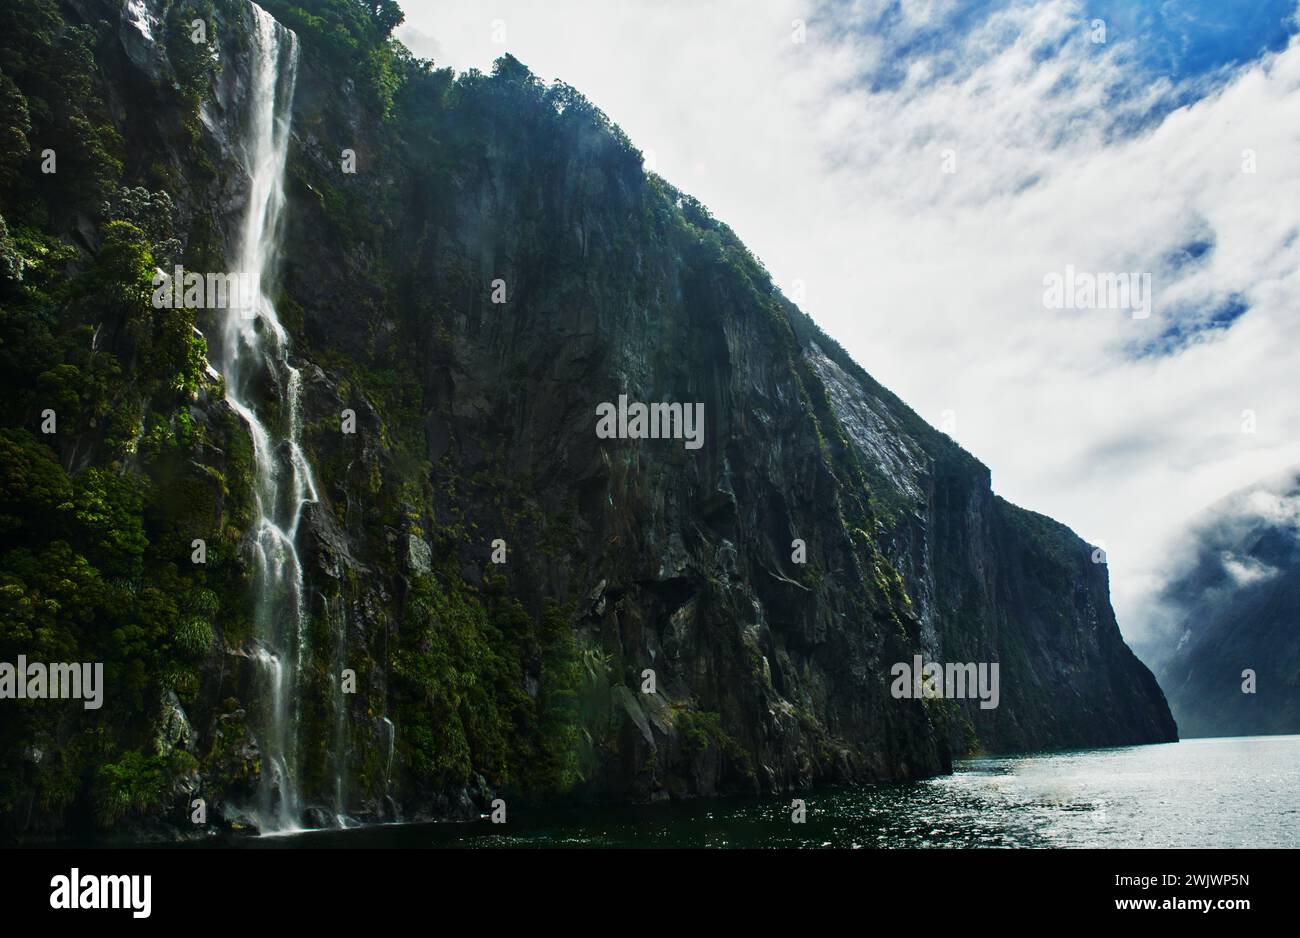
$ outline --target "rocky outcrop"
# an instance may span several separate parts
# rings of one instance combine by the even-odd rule
[[[1104,554],[1049,518],[1019,508],[992,494],[988,470],[943,435],[925,425],[895,397],[877,385],[837,349],[828,355],[818,343],[829,341],[801,316],[806,358],[825,385],[833,408],[868,469],[881,512],[882,548],[903,578],[920,624],[925,658],[944,662],[1000,662],[1001,698],[997,707],[985,708],[970,699],[958,701],[947,723],[953,747],[1004,751],[1165,741],[1176,738],[1176,729],[1154,678],[1123,642],[1110,603]]]

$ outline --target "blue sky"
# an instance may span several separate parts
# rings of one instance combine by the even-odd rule
[[[955,412],[954,438],[989,465],[998,494],[1059,519],[1108,551],[1113,595],[1124,634],[1140,639],[1155,595],[1193,517],[1226,493],[1300,463],[1300,315],[1300,52],[1295,0],[948,2],[937,0],[708,0],[625,0],[601,5],[574,0],[423,0],[408,4],[407,44],[442,65],[484,68],[508,50],[544,79],[563,78],[605,110],[646,154],[650,167],[698,198],[742,237],[783,287],[872,374],[935,424]],[[1067,270],[1151,276],[1153,304],[1147,319],[1124,309],[1048,308],[1043,283]],[[1105,42],[1097,42],[1092,21],[1105,20]],[[794,23],[805,23],[805,42],[795,42]]]
[[[1085,3],[1085,17],[1105,19],[1115,40],[1136,39],[1135,56],[1148,73],[1182,80],[1211,75],[1218,70],[1254,60],[1265,53],[1282,51],[1296,28],[1292,0],[1181,0],[1174,2],[1151,0],[1126,0],[1122,2]]]
[[[1191,103],[1229,79],[1234,68],[1268,53],[1281,52],[1296,31],[1295,0],[1124,0],[1120,2],[1087,2],[1079,5],[1079,19],[1088,31],[1098,19],[1104,24],[1108,46],[1123,45],[1127,66],[1125,77],[1134,82],[1167,80],[1178,86],[1176,92],[1143,114],[1138,130],[1163,117],[1170,109]],[[927,57],[939,63],[931,80],[948,80],[975,65],[953,39],[988,22],[993,15],[1014,6],[1032,7],[1030,0],[960,0],[932,5],[933,14],[920,26],[910,24],[908,9],[916,4],[894,1],[869,5],[824,3],[812,19],[842,34],[855,32],[886,38],[890,54],[874,65],[863,77],[876,92],[896,87],[914,60]],[[1069,36],[1053,36],[1035,51],[1046,60],[1058,54]],[[846,18],[845,9],[866,7]],[[1008,23],[1008,38],[1014,29]]]

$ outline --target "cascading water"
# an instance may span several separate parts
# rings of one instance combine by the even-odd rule
[[[332,686],[332,699],[335,720],[334,743],[332,762],[334,777],[334,808],[335,820],[339,827],[349,827],[349,819],[346,814],[346,766],[349,749],[347,711],[341,682],[335,681]],[[334,626],[334,675],[342,675],[346,663],[347,643],[347,616],[343,608],[331,608],[329,617]]]
[[[296,36],[251,2],[250,57],[241,157],[249,182],[248,208],[236,250],[245,293],[227,309],[224,336],[224,365],[228,403],[247,423],[252,439],[255,464],[254,492],[256,517],[250,539],[254,556],[255,636],[261,703],[257,733],[263,768],[255,819],[262,831],[300,829],[302,806],[298,780],[298,692],[302,668],[309,655],[302,568],[295,540],[305,505],[317,501],[316,485],[301,446],[301,373],[290,364],[288,336],[277,315],[271,294],[279,252],[279,228],[285,200],[283,187],[298,56]]]
[[[394,752],[395,738],[395,726],[386,715],[381,719],[385,728],[386,750],[385,772],[384,779],[385,787],[384,791],[386,797],[389,793],[389,789],[391,782],[391,771]]]

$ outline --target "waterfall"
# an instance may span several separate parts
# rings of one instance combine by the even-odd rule
[[[284,179],[298,56],[297,38],[260,7],[250,3],[250,63],[240,158],[249,180],[248,209],[236,245],[237,269],[249,289],[225,310],[224,359],[227,401],[249,427],[254,453],[254,490],[256,518],[248,537],[253,552],[254,636],[259,698],[256,733],[262,756],[262,774],[255,816],[262,831],[300,829],[302,808],[298,771],[298,695],[303,667],[310,653],[302,568],[296,542],[304,505],[318,501],[315,481],[301,447],[301,373],[290,364],[288,335],[277,315],[272,295],[279,253],[279,235],[285,200]]]
[[[395,726],[388,717],[384,716],[381,721],[385,728],[386,748],[386,755],[384,781],[384,795],[388,796],[391,783],[391,773],[395,742]]]
[[[332,758],[334,777],[334,812],[336,824],[341,828],[349,827],[349,819],[346,814],[346,768],[349,751],[347,708],[341,682],[337,680],[332,684],[332,698],[335,719],[334,738],[334,748]],[[347,660],[346,653],[347,619],[346,610],[342,608],[333,608],[329,619],[335,624],[333,674],[342,675]]]

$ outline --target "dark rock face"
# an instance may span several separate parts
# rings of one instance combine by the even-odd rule
[[[1172,741],[1177,731],[1154,678],[1123,644],[1109,604],[1106,570],[1068,529],[993,496],[987,469],[874,382],[781,293],[733,233],[693,199],[643,171],[639,155],[599,111],[566,86],[546,89],[509,56],[491,77],[410,68],[385,118],[305,40],[294,111],[280,311],[303,375],[303,440],[321,492],[299,531],[312,632],[297,714],[309,819],[467,817],[489,811],[498,793],[590,795],[641,800],[921,777],[946,772],[962,752]],[[241,66],[237,4],[221,2],[214,16],[223,56],[194,153],[166,146],[178,120],[145,94],[121,95],[122,124],[177,168],[177,223],[192,258],[202,230],[231,245],[244,183],[232,151]],[[195,751],[202,794],[228,818],[249,801],[261,768],[246,612],[226,605],[193,700],[165,702],[167,732]],[[229,485],[203,510],[235,544],[247,519],[247,443],[212,380],[192,408],[209,441],[193,462],[220,471]],[[928,661],[999,664],[999,704],[896,698],[890,668],[917,655]],[[595,432],[599,405],[629,401],[703,405],[702,446],[677,439],[603,439]],[[126,34],[104,69],[120,83],[166,86],[168,63]],[[109,0],[76,0],[78,19],[119,18]],[[183,168],[198,152],[214,169],[195,184]],[[337,673],[355,671],[356,693],[338,694]],[[342,150],[356,151],[358,173],[340,172]],[[343,413],[355,415],[355,433],[341,431]],[[248,563],[232,548],[225,569]]]
[[[508,588],[533,609],[547,596],[575,603],[578,644],[607,662],[583,693],[584,779],[602,794],[636,798],[917,776],[947,770],[952,755],[972,748],[1013,749],[1170,741],[1177,732],[1155,680],[1123,643],[1110,608],[1105,566],[1066,528],[993,497],[986,469],[876,385],[785,299],[731,233],[691,199],[643,172],[613,134],[554,117],[549,100],[508,62],[473,101],[429,114],[428,136],[390,152],[371,134],[373,173],[344,178],[384,233],[341,259],[318,233],[330,226],[313,194],[337,181],[327,128],[347,125],[308,73],[299,96],[300,180],[310,180],[293,213],[288,288],[302,304],[312,346],[354,348],[364,334],[412,351],[422,400],[420,455],[461,479],[509,478],[513,507],[478,485],[461,488],[454,508],[435,493],[431,515],[461,512],[478,530],[471,541],[441,540],[466,578],[480,584],[494,536],[508,540]],[[994,710],[968,699],[945,706],[890,696],[890,667],[919,653],[928,660],[1001,663],[1001,704]],[[633,401],[703,403],[705,444],[695,451],[673,440],[601,440],[595,433],[597,406],[625,394]],[[341,303],[375,264],[387,269],[401,308]],[[641,693],[644,669],[654,669],[657,693]],[[807,544],[807,563],[792,562],[794,539]],[[526,511],[542,519],[520,527],[508,517]],[[563,519],[563,550],[552,550],[557,519]],[[490,301],[496,279],[506,287],[506,303]]]
[[[1111,608],[1104,556],[1052,519],[1016,507],[991,493],[988,470],[941,434],[934,431],[842,355],[826,356],[810,326],[805,355],[822,378],[842,423],[867,464],[882,513],[882,543],[891,563],[901,572],[921,626],[922,644],[928,661],[1000,663],[1001,699],[997,708],[982,708],[976,700],[961,700],[947,722],[951,744],[958,749],[1018,750],[1172,741],[1177,732],[1155,679],[1123,642]]]
[[[1158,672],[1184,735],[1192,737],[1300,733],[1300,631],[1295,627],[1300,611],[1300,472],[1293,471],[1233,494],[1212,507],[1191,532],[1191,548],[1160,594],[1163,613],[1169,618],[1163,632],[1139,650]]]

